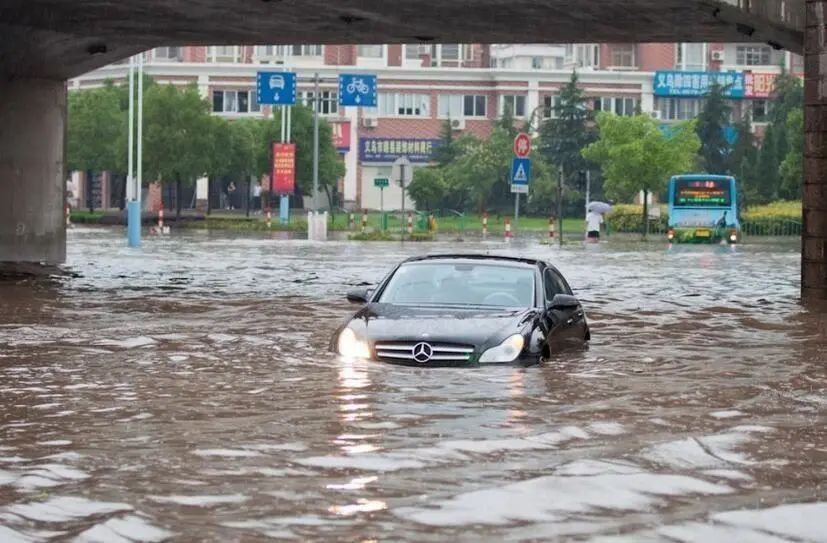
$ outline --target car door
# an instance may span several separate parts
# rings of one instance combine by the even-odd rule
[[[543,275],[547,310],[545,314],[546,323],[548,331],[547,342],[552,352],[556,351],[569,346],[581,344],[587,333],[584,312],[581,306],[563,309],[554,309],[550,307],[555,295],[560,294],[572,295],[572,291],[560,274],[551,268],[545,268]]]

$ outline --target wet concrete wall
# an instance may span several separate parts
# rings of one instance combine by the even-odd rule
[[[66,112],[66,90],[64,81],[37,79],[24,79],[0,82],[0,262],[34,262],[59,263],[65,261],[66,239],[64,223],[65,179],[64,148]]]

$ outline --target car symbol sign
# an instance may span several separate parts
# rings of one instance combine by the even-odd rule
[[[275,89],[279,89],[284,90],[285,86],[285,81],[283,76],[279,75],[272,75],[269,79],[269,87],[271,90]]]
[[[421,342],[416,344],[413,348],[413,359],[420,363],[424,363],[428,362],[431,358],[433,354],[433,348],[429,344],[424,342]]]

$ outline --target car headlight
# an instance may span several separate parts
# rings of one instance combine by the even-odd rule
[[[482,363],[499,362],[511,362],[518,358],[522,351],[525,343],[523,336],[518,333],[507,338],[500,344],[485,351],[478,361]]]
[[[338,340],[338,353],[348,358],[361,358],[365,359],[370,358],[370,351],[367,342],[359,339],[351,328],[344,328],[340,334]]]

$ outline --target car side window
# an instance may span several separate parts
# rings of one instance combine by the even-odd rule
[[[567,285],[560,275],[556,273],[551,269],[547,268],[544,273],[544,279],[546,298],[547,302],[551,302],[556,294],[571,294],[571,292]]]

